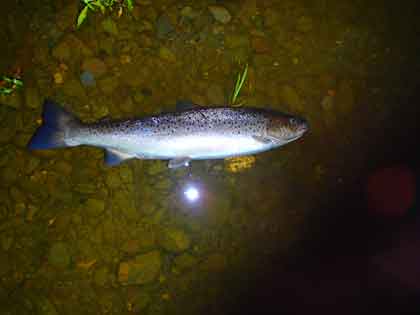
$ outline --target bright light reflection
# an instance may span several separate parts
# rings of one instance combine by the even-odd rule
[[[193,202],[199,199],[200,195],[200,194],[197,188],[195,187],[189,186],[191,187],[187,187],[184,191],[184,194],[187,199],[192,202]]]

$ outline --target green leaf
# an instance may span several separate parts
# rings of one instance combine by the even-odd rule
[[[247,77],[248,69],[248,64],[246,64],[243,72],[238,74],[235,84],[231,99],[231,103],[233,106],[236,102],[239,94],[244,84]]]
[[[82,10],[79,15],[77,19],[77,27],[78,29],[83,22],[84,22],[87,17],[88,12],[89,8],[89,7],[87,4]]]
[[[126,0],[127,6],[130,11],[134,10],[133,9],[133,4],[132,0]]]
[[[99,7],[102,13],[104,13],[106,10],[106,6],[108,6],[105,2],[105,6],[101,1],[97,0],[98,1],[94,1],[93,4],[98,7]]]

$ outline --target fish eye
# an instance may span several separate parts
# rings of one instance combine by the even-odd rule
[[[289,120],[290,124],[295,125],[298,123],[297,119],[295,118],[290,118]]]

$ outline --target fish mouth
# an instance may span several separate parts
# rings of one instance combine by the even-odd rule
[[[303,134],[309,130],[309,123],[305,120],[304,120],[299,127],[297,131],[302,135]]]

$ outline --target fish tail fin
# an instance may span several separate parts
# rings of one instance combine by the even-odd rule
[[[82,125],[81,121],[72,114],[57,104],[50,100],[46,100],[43,105],[43,110],[42,117],[43,121],[40,127],[36,131],[29,142],[27,146],[30,150],[58,148],[72,146],[73,144],[66,143],[66,135],[70,129]]]

